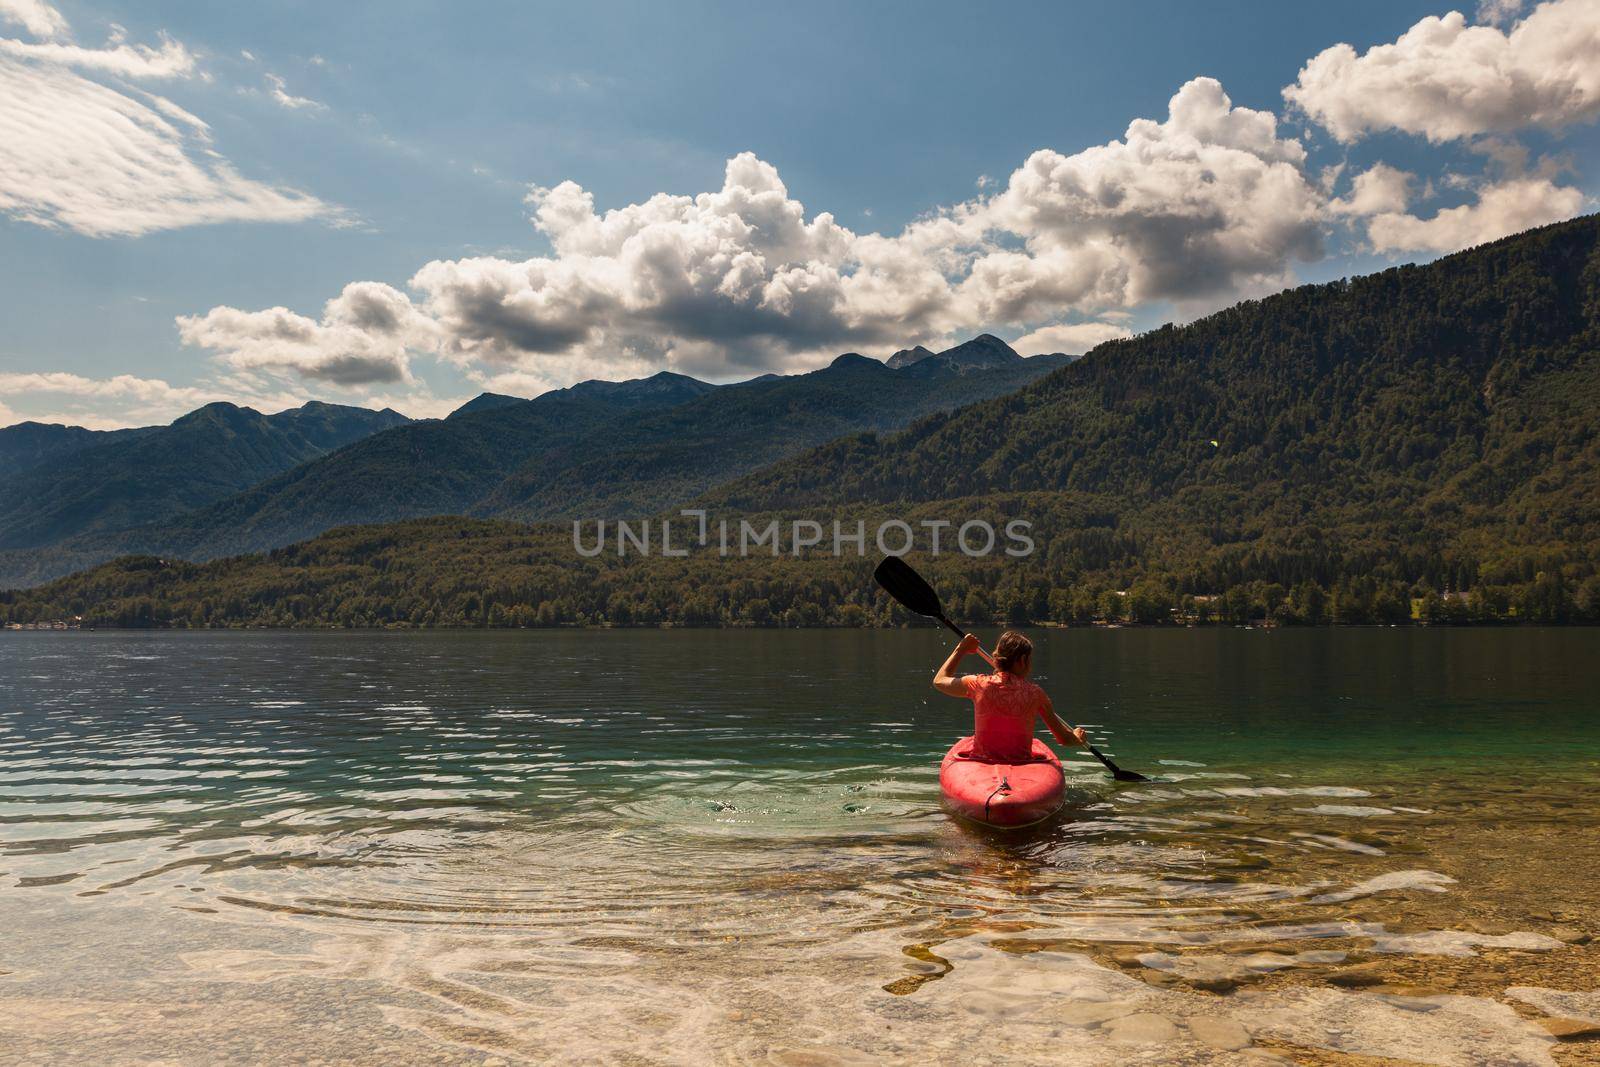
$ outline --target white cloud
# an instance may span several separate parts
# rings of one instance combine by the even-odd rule
[[[1369,249],[1379,253],[1447,253],[1488,242],[1531,228],[1567,219],[1581,212],[1589,201],[1579,189],[1556,184],[1564,165],[1557,159],[1544,158],[1530,171],[1527,149],[1512,140],[1491,136],[1478,139],[1470,148],[1488,160],[1484,174],[1445,173],[1439,182],[1445,189],[1471,192],[1471,201],[1439,210],[1425,218],[1409,211],[1418,176],[1380,162],[1355,177],[1346,196],[1328,201],[1329,214],[1364,226]],[[1432,181],[1422,184],[1421,199],[1434,197]]]
[[[179,42],[165,37],[160,48],[119,43],[104,49],[85,48],[75,45],[52,42],[36,43],[0,37],[0,54],[44,64],[67,66],[102,72],[120,77],[169,79],[187,77],[195,71],[195,57]]]
[[[1410,201],[1412,186],[1416,177],[1411,173],[1380,162],[1353,178],[1351,191],[1346,197],[1329,201],[1329,211],[1334,214],[1360,217],[1403,212]]]
[[[71,27],[59,11],[40,0],[0,0],[0,20],[21,26],[31,35],[44,40],[28,42],[0,36],[0,55],[38,63],[65,66],[129,78],[187,78],[195,72],[196,58],[179,42],[163,35],[160,48],[124,43],[121,27],[114,27],[112,36],[103,49],[86,48],[62,39],[69,37]]]
[[[311,195],[245,178],[211,148],[204,123],[163,97],[116,90],[58,66],[0,59],[0,207],[0,212],[37,225],[72,230],[92,237],[127,236],[198,224],[235,221],[293,221],[337,215],[336,210]]]
[[[271,98],[278,104],[287,109],[294,110],[325,111],[327,106],[313,99],[291,94],[287,91],[285,80],[280,76],[269,72],[265,75]]]
[[[932,263],[914,263],[886,248],[883,238],[860,238],[824,213],[808,219],[801,204],[790,197],[775,168],[747,153],[728,161],[721,189],[691,197],[660,194],[640,203],[596,214],[592,195],[570,181],[531,193],[535,226],[550,239],[554,255],[518,262],[488,256],[428,263],[410,279],[424,312],[439,326],[439,355],[463,368],[481,364],[495,374],[520,368],[562,385],[581,372],[672,365],[695,374],[730,375],[766,368],[785,356],[836,353],[839,347],[898,340],[903,330],[929,330],[935,304],[948,297],[948,285]]]
[[[1133,332],[1125,326],[1109,322],[1088,322],[1045,326],[1030,332],[1012,342],[1012,348],[1025,355],[1060,352],[1075,355],[1082,354],[1105,341],[1133,336]]]
[[[85,426],[94,430],[140,425],[162,424],[205,404],[224,400],[272,412],[304,403],[296,394],[279,392],[257,393],[236,382],[207,386],[175,386],[163,380],[124,374],[106,378],[94,378],[67,372],[22,373],[0,372],[0,392],[7,397],[7,405],[0,405],[0,426],[27,419]],[[27,415],[8,405],[19,405],[32,409]]]
[[[1556,185],[1548,176],[1528,175],[1498,181],[1480,188],[1474,202],[1441,210],[1426,219],[1400,212],[1380,213],[1369,219],[1367,234],[1376,252],[1451,252],[1500,238],[1520,231],[1572,217],[1583,209],[1586,197],[1577,189]]]
[[[1459,11],[1421,20],[1392,44],[1375,46],[1363,55],[1346,43],[1329,47],[1306,63],[1295,84],[1283,89],[1284,98],[1344,143],[1354,142],[1366,134],[1391,129],[1424,136],[1433,143],[1535,126],[1553,129],[1594,120],[1600,113],[1600,5],[1595,0],[1549,0],[1506,32],[1491,25],[1469,26]]]
[[[284,387],[281,383],[245,372],[220,377],[195,385],[174,385],[165,380],[125,374],[99,378],[67,372],[19,373],[0,371],[0,427],[23,421],[69,424],[99,429],[165,424],[206,404],[225,401],[269,414],[296,407],[314,398],[378,409],[390,406],[413,418],[442,417],[471,398],[464,396],[437,397],[424,383],[410,383],[402,392],[388,389],[312,391]]]
[[[33,36],[41,38],[52,38],[67,34],[69,27],[68,22],[55,8],[41,0],[0,0],[0,21],[20,26]]]
[[[198,73],[195,57],[182,43],[163,36],[159,48],[124,43],[118,27],[105,48],[93,49],[58,40],[27,42],[0,36],[0,212],[22,221],[96,237],[134,236],[157,230],[228,221],[297,221],[320,216],[339,223],[343,214],[309,194],[243,177],[211,146],[208,124],[167,98],[134,88],[117,79],[186,79]],[[59,38],[70,32],[66,20],[53,8],[37,0],[0,0],[0,15],[38,37]]]
[[[809,215],[771,165],[746,152],[728,161],[720,188],[690,196],[665,194],[598,212],[592,194],[570,180],[529,194],[534,226],[550,240],[551,254],[521,261],[489,256],[428,262],[409,279],[417,313],[401,333],[363,340],[283,309],[255,313],[224,308],[183,320],[185,341],[211,348],[232,363],[322,374],[330,352],[361,354],[340,375],[396,375],[406,350],[431,352],[482,381],[514,373],[522,384],[560,385],[598,374],[644,373],[665,367],[712,378],[815,366],[841,351],[934,342],[981,329],[1032,326],[1072,313],[1095,316],[1156,299],[1202,309],[1283,284],[1294,260],[1319,257],[1324,194],[1304,177],[1305,150],[1296,138],[1279,138],[1274,115],[1232,105],[1217,81],[1192,80],[1172,98],[1166,121],[1136,120],[1122,139],[1075,154],[1038,151],[997,190],[916,221],[898,234],[855,233],[826,212]]]
[[[987,310],[1003,319],[1037,317],[1063,307],[1128,306],[1156,299],[1214,306],[1241,293],[1274,288],[1286,281],[1291,261],[1320,258],[1322,196],[1304,174],[1305,148],[1296,138],[1279,138],[1272,113],[1233,106],[1218,81],[1196,77],[1171,98],[1168,121],[1134,120],[1124,139],[1069,155],[1041,149],[1011,176],[1006,189],[982,209],[982,220],[1024,238],[1028,262],[1009,252],[994,252],[974,264],[971,281],[986,292],[975,295]]]
[[[148,403],[158,403],[180,395],[183,403],[204,403],[207,392],[199,389],[173,386],[162,380],[142,378],[131,375],[120,375],[108,378],[92,378],[68,372],[0,372],[0,389],[10,393],[47,393],[75,397],[116,398]]]
[[[320,322],[281,307],[251,312],[220,306],[201,316],[180,316],[177,321],[183,343],[222,351],[224,362],[240,371],[288,372],[307,379],[345,386],[373,383],[412,383],[407,346],[430,346],[431,324],[418,315],[406,295],[382,283],[362,282],[349,284],[340,295],[326,304]]]

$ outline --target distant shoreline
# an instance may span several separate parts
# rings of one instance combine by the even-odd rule
[[[513,626],[388,624],[381,626],[360,626],[321,624],[281,626],[252,624],[191,626],[179,624],[121,625],[90,625],[8,624],[0,627],[0,634],[43,633],[134,632],[485,632],[721,631],[856,631],[879,632],[917,629],[909,625],[792,625],[585,624]],[[1011,627],[1024,630],[1165,631],[1213,630],[1294,631],[1377,629],[1410,630],[1440,629],[1457,630],[1517,630],[1539,628],[1582,629],[1600,626],[1596,621],[1582,619],[1563,621],[1529,620],[1481,620],[1477,621],[1386,623],[1379,622],[1257,623],[1208,622],[1176,623],[1065,623],[1050,621],[957,621],[959,625],[980,630],[995,630]]]

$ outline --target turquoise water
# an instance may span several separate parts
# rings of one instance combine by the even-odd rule
[[[259,1062],[267,1054],[334,1061],[831,1062],[955,1054],[1003,1018],[1011,1036],[1004,1062],[1239,1056],[1201,1038],[1241,1026],[1251,1047],[1296,1057],[1391,1054],[1399,1019],[1418,1062],[1553,1062],[1539,1016],[1590,1010],[1552,997],[1593,991],[1600,755],[1600,630],[1040,631],[1038,677],[1068,721],[1087,724],[1100,747],[1157,782],[1115,786],[1087,757],[1073,757],[1066,816],[1040,831],[1000,838],[957,825],[938,808],[936,762],[971,713],[927,684],[947,645],[937,632],[118,633],[6,634],[0,641],[0,921],[0,1018],[21,1061]]]

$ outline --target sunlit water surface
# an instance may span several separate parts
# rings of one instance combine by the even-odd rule
[[[1597,1042],[1553,1040],[1545,1018],[1600,1021],[1600,748],[1600,630],[1040,631],[1040,676],[1061,711],[1152,784],[1116,785],[1082,756],[1070,763],[1068,812],[1046,828],[1007,838],[960,825],[938,807],[937,760],[971,712],[927,687],[944,639],[916,632],[667,632],[420,634],[0,634],[0,1062],[445,1062],[785,1063],[1258,1062],[1271,1053],[1301,1062],[1593,1063]]]

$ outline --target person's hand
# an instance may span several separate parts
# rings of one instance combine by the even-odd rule
[[[957,652],[963,655],[971,654],[977,651],[980,646],[980,641],[978,637],[970,633],[962,637],[957,647]]]
[[[1071,734],[1079,745],[1087,747],[1089,742],[1086,732],[1082,727],[1076,727],[1071,730]]]

